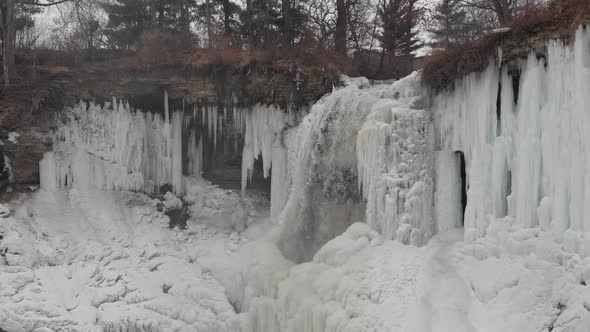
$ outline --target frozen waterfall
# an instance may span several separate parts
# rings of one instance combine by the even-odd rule
[[[511,216],[515,223],[524,227],[536,227],[562,234],[569,250],[586,254],[590,253],[590,241],[585,235],[590,229],[590,129],[589,107],[590,103],[590,31],[581,27],[577,32],[574,45],[570,47],[558,41],[548,42],[546,58],[538,59],[532,54],[526,59],[513,64],[510,71],[492,64],[484,72],[472,74],[456,83],[454,93],[436,96],[432,107],[435,118],[439,147],[444,150],[463,151],[466,157],[468,180],[468,198],[465,216],[465,236],[468,241],[483,236],[491,219]]]
[[[143,191],[150,193],[156,192],[163,184],[171,184],[175,193],[182,193],[182,113],[173,111],[170,121],[167,111],[165,119],[156,114],[132,111],[129,105],[113,100],[112,104],[107,103],[104,107],[91,104],[80,103],[66,112],[67,120],[57,128],[54,151],[46,154],[40,165],[41,185],[43,189],[54,190],[65,186],[79,189],[120,190]]]

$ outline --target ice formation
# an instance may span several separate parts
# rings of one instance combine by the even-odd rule
[[[171,119],[167,111],[163,120],[161,115],[132,110],[128,105],[113,100],[113,104],[107,104],[103,107],[97,105],[81,103],[66,112],[68,122],[58,125],[53,153],[48,151],[41,163],[40,173],[42,188],[48,190],[54,190],[61,187],[83,189],[144,191],[150,193],[157,192],[162,185],[171,184],[175,193],[182,193],[182,113],[173,111]]]
[[[359,185],[367,202],[366,222],[389,239],[397,239],[401,242],[423,245],[435,232],[432,214],[433,196],[432,124],[429,111],[425,110],[425,100],[421,93],[419,74],[415,74],[393,84],[390,89],[395,92],[394,98],[382,98],[368,117],[358,135],[357,144],[357,153],[359,180]]]
[[[491,219],[511,215],[516,223],[524,227],[537,227],[563,234],[565,243],[572,251],[590,254],[590,243],[584,235],[590,228],[590,148],[589,141],[590,123],[587,115],[590,98],[588,91],[590,84],[590,32],[582,27],[577,31],[575,42],[570,48],[557,40],[547,43],[547,57],[539,60],[532,53],[527,60],[516,61],[513,71],[491,65],[483,73],[475,73],[457,82],[453,93],[436,97],[432,107],[436,120],[440,148],[464,152],[467,164],[468,198],[465,216],[465,236],[468,241],[484,236]],[[513,77],[516,71],[520,77]]]
[[[279,134],[286,125],[288,118],[281,109],[273,106],[256,105],[250,110],[246,111],[246,115],[236,119],[236,126],[241,126],[243,120],[245,124],[244,145],[242,157],[242,194],[246,190],[247,183],[251,176],[254,166],[255,160],[261,157],[263,164],[263,171],[265,179],[269,177],[273,159],[273,146],[279,137]]]
[[[393,85],[368,86],[349,79],[350,84],[325,97],[313,106],[310,112],[297,127],[283,131],[281,139],[274,142],[273,155],[271,214],[282,227],[278,242],[285,255],[295,261],[309,260],[326,241],[341,233],[354,222],[364,220],[365,212],[372,218],[370,224],[380,231],[389,232],[388,237],[392,239],[400,224],[401,233],[409,242],[420,244],[431,235],[432,219],[425,206],[432,204],[432,165],[428,151],[432,149],[429,113],[426,111],[419,84],[419,75],[416,74]],[[377,204],[390,194],[389,188],[400,193],[395,198],[399,210],[386,221],[372,217],[375,213],[385,213],[386,206]],[[363,197],[357,188],[360,183],[367,200],[366,209]],[[382,189],[379,194],[375,194],[378,180]],[[386,153],[390,148],[399,147],[398,152]]]

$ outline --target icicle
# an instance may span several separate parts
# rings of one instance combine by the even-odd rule
[[[165,90],[164,95],[164,100],[165,118],[165,122],[168,123],[170,122],[169,109],[168,93],[167,90]]]
[[[202,119],[202,123],[203,129],[205,128],[206,120],[206,111],[205,107],[207,106],[202,106],[201,109]]]
[[[55,191],[58,189],[56,163],[55,154],[52,152],[46,152],[43,159],[40,162],[40,187],[47,191]]]
[[[277,134],[282,130],[285,125],[285,118],[282,110],[271,106],[256,105],[249,111],[245,117],[246,123],[246,130],[244,138],[244,147],[242,159],[242,192],[245,192],[247,181],[251,178],[255,160],[262,156],[264,177],[269,177],[272,160],[272,147]]]
[[[61,187],[70,187],[85,190],[121,190],[142,191],[150,193],[157,192],[162,185],[171,184],[177,194],[182,194],[182,112],[174,112],[171,124],[164,121],[160,115],[131,110],[130,106],[113,100],[114,110],[108,104],[103,107],[81,103],[65,112],[70,120],[57,127],[54,152],[46,155],[40,165],[40,172],[43,176],[43,189],[52,190]]]

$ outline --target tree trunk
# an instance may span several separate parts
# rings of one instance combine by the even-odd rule
[[[346,0],[337,0],[336,5],[337,3],[337,15],[335,35],[335,48],[336,52],[342,54],[346,54],[346,49],[347,27],[347,15]]]
[[[184,50],[188,50],[192,48],[191,41],[190,21],[189,12],[189,5],[187,0],[183,0],[181,4],[180,23],[181,34],[182,38],[181,42],[181,46]]]
[[[3,32],[3,62],[4,82],[7,87],[10,83],[10,79],[15,75],[15,39],[14,22],[15,0],[6,0],[6,6],[3,12],[4,15],[3,20],[4,25]]]
[[[513,19],[512,10],[510,7],[509,2],[506,0],[492,0],[492,4],[494,8],[494,10],[498,18],[498,20],[500,24],[504,24],[509,22]]]
[[[158,5],[158,25],[161,29],[163,27],[164,23],[164,10],[165,12],[164,4],[160,1]]]
[[[210,0],[206,0],[206,17],[207,33],[208,43],[208,47],[211,48],[213,44],[212,41],[213,38],[211,16],[211,4]]]
[[[227,37],[231,38],[233,34],[231,27],[231,5],[230,0],[223,0],[223,5],[224,25],[224,31]]]
[[[284,46],[287,47],[292,46],[293,40],[292,26],[291,9],[291,0],[282,0],[282,4],[283,24],[284,24],[283,29],[283,36]]]

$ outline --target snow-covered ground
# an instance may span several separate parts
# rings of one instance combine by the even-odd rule
[[[0,219],[0,246],[2,254],[0,261],[0,327],[8,331],[30,331],[41,327],[59,331],[162,331],[219,331],[235,313],[224,287],[211,272],[216,262],[225,260],[245,244],[263,232],[257,231],[268,221],[268,211],[259,208],[269,204],[257,199],[241,199],[238,194],[212,186],[203,181],[196,184],[194,182],[188,194],[192,204],[199,204],[198,211],[188,222],[185,230],[169,229],[169,219],[164,213],[166,206],[173,207],[175,197],[168,195],[165,201],[153,200],[144,195],[124,192],[86,192],[75,190],[53,192],[39,191],[23,201],[10,203],[6,207],[12,211]],[[226,228],[210,226],[211,221],[220,216],[228,223]],[[230,223],[235,222],[250,228],[240,233],[232,230]],[[238,202],[240,206],[225,207]]]
[[[236,193],[223,190],[201,181],[190,186],[192,216],[185,230],[169,229],[169,218],[161,210],[175,205],[172,195],[165,201],[153,200],[144,195],[122,192],[40,191],[25,200],[7,205],[11,212],[0,220],[2,260],[0,266],[0,326],[7,331],[202,331],[474,331],[586,331],[590,323],[590,260],[566,252],[548,233],[515,227],[509,217],[492,223],[485,237],[469,244],[462,242],[462,229],[441,233],[423,247],[408,246],[392,240],[386,240],[364,223],[355,223],[344,233],[322,247],[311,262],[295,265],[283,258],[277,247],[264,236],[272,229],[268,224],[268,204],[257,198],[241,199]],[[231,229],[234,222],[242,224],[241,208],[245,213],[245,227],[239,232]],[[226,221],[223,228],[209,224],[221,218]]]

